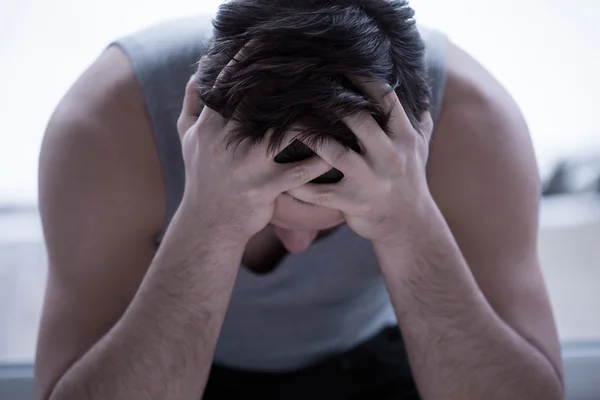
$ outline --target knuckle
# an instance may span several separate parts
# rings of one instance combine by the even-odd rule
[[[393,91],[389,85],[381,99],[382,105],[383,105],[385,110],[388,111],[392,109],[396,103],[397,96],[394,90]]]
[[[177,130],[180,136],[183,136],[186,130],[184,125],[184,121],[181,115],[180,115],[177,120],[176,124]]]
[[[382,198],[390,198],[388,197],[392,192],[394,187],[392,181],[388,179],[386,179],[381,181],[379,186],[379,190],[382,196]]]
[[[421,125],[421,129],[428,140],[433,130],[434,126],[433,120],[431,115],[428,111],[422,118]]]
[[[195,95],[198,88],[198,78],[197,74],[195,74],[191,76],[186,85],[186,94],[189,95]]]
[[[309,175],[308,170],[304,167],[297,167],[292,171],[291,178],[291,182],[289,183],[296,184],[302,184],[308,181],[309,179]]]
[[[327,192],[320,192],[322,193],[317,193],[315,196],[315,203],[318,205],[324,205],[329,203],[331,197],[331,193]]]
[[[192,121],[184,115],[183,114],[178,117],[176,125],[178,133],[181,136],[185,135],[190,128],[194,125],[194,122]]]
[[[349,152],[348,150],[344,148],[339,147],[333,152],[332,157],[334,165],[335,164],[344,164],[348,158],[349,156]]]
[[[222,160],[226,151],[219,141],[214,141],[209,144],[208,145],[208,149],[213,159],[218,160]]]
[[[363,201],[357,206],[357,210],[361,215],[365,216],[370,215],[372,214],[374,210],[374,206],[372,202],[364,201]]]
[[[263,190],[255,184],[253,184],[252,186],[245,191],[245,199],[251,204],[255,204],[263,202],[263,201],[265,197],[265,191]]]

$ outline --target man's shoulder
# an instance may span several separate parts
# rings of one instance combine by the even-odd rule
[[[104,52],[74,83],[57,106],[46,128],[40,160],[40,184],[48,189],[41,191],[40,203],[44,202],[44,192],[53,192],[62,187],[61,202],[69,200],[83,203],[83,199],[105,192],[120,192],[120,202],[112,201],[110,207],[117,207],[135,199],[145,201],[144,207],[137,208],[141,213],[149,217],[149,225],[157,225],[163,205],[161,173],[153,139],[140,89],[127,57],[120,49],[111,47]],[[158,218],[150,216],[157,213]]]
[[[85,141],[113,143],[121,143],[128,140],[136,133],[145,133],[149,131],[149,127],[140,87],[128,58],[119,48],[109,47],[78,78],[66,93],[57,106],[49,122],[48,126],[54,135],[69,136],[75,136]]]
[[[490,207],[504,198],[499,188],[506,183],[506,190],[512,185],[525,189],[535,197],[540,185],[536,162],[528,127],[517,103],[499,81],[487,70],[464,50],[449,42],[447,49],[447,81],[440,118],[433,132],[428,171],[428,181],[437,201],[448,209],[458,209],[463,204],[480,207]]]
[[[503,85],[483,66],[479,62],[460,47],[448,41],[446,49],[446,82],[440,120],[436,126],[433,136],[433,147],[450,139],[454,142],[460,142],[465,150],[477,151],[489,147],[494,148],[494,141],[505,140],[530,141],[529,132],[519,106]]]

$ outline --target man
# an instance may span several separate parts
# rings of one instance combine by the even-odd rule
[[[215,35],[208,51],[200,43],[199,20],[173,22],[116,42],[85,72],[61,102],[49,124],[40,160],[40,206],[49,254],[50,268],[36,363],[36,398],[42,399],[186,399],[258,396],[263,398],[410,399],[561,399],[563,391],[559,344],[536,253],[539,181],[528,130],[515,103],[489,73],[441,34],[423,29],[426,55],[405,0],[342,1],[238,0],[223,5],[215,21]],[[192,64],[206,54],[183,92]]]

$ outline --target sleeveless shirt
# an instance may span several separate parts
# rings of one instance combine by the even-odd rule
[[[354,232],[345,224],[330,235],[312,245],[303,253],[284,257],[277,268],[269,274],[256,274],[245,268],[240,269],[215,352],[215,362],[232,367],[261,371],[277,371],[297,369],[314,363],[355,346],[386,327],[398,323],[371,243]],[[111,43],[120,47],[128,56],[141,88],[163,171],[166,188],[167,215],[162,232],[157,239],[158,245],[183,195],[185,174],[176,122],[181,109],[185,86],[189,78],[195,71],[196,63],[208,48],[212,32],[211,16],[205,16],[168,21],[145,29]],[[420,27],[421,35],[425,41],[427,74],[432,93],[431,104],[434,123],[439,116],[446,76],[445,59],[445,36],[437,31]]]

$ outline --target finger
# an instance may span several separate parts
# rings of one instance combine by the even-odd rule
[[[204,105],[199,95],[198,90],[198,81],[200,76],[203,72],[208,60],[207,56],[202,56],[198,62],[196,72],[192,76],[188,84],[189,94],[187,89],[186,91],[186,95],[191,95],[184,98],[184,109],[186,110],[187,114],[196,116],[196,118],[200,116],[202,109]]]
[[[243,46],[229,62],[224,69],[220,72],[215,81],[215,86],[226,83],[228,81],[228,77],[229,73],[233,66],[239,62],[240,60],[244,58],[247,53],[249,48],[256,40],[250,40]]]
[[[423,139],[416,141],[416,147],[417,153],[421,158],[423,162],[427,162],[430,147],[432,139],[432,133],[434,128],[434,124],[431,115],[429,111],[425,111],[427,112],[422,113],[419,123],[421,128],[422,135],[418,135]]]
[[[387,83],[370,78],[359,76],[349,76],[350,79],[361,91],[380,104],[386,112],[389,112],[392,119],[393,130],[396,135],[400,136],[408,132],[413,132],[414,130],[407,115],[394,90]]]
[[[284,133],[283,137],[274,142],[274,129],[269,129],[259,143],[252,143],[248,140],[241,146],[246,150],[240,150],[248,154],[248,162],[253,165],[260,165],[269,168],[276,156],[283,151],[295,141],[300,133],[299,130],[292,129]]]
[[[184,96],[182,109],[177,122],[177,129],[181,140],[185,134],[196,122],[200,114],[201,102],[198,92],[197,81],[197,72],[191,76],[186,85]]]
[[[294,143],[294,146],[298,145],[301,146],[307,146],[298,138],[302,134],[302,130],[296,127],[292,127],[276,140],[274,137],[274,130],[269,130],[263,139],[263,142],[268,146],[269,155],[274,157],[278,155],[285,150]]]
[[[205,124],[213,123],[218,132],[230,132],[234,127],[233,122],[225,119],[216,111],[206,106],[205,105],[199,118],[200,123]],[[248,45],[253,42],[251,40],[243,46],[233,58],[229,62],[225,68],[220,72],[215,81],[213,88],[220,84],[224,84],[227,80],[228,73],[232,66],[236,64],[244,55],[247,51]],[[200,70],[205,59],[203,57],[199,66]]]
[[[288,190],[288,194],[298,199],[308,203],[341,211],[345,214],[352,215],[362,215],[366,212],[368,208],[354,197],[344,185],[339,183],[333,184],[316,184],[308,183],[297,188]]]
[[[336,140],[328,140],[319,145],[313,146],[303,142],[306,145],[310,148],[320,157],[331,166],[341,171],[344,175],[359,178],[366,176],[369,170],[369,167],[365,159],[353,150],[344,146]]]
[[[367,157],[372,161],[379,160],[383,154],[394,152],[394,147],[390,139],[379,124],[375,120],[369,112],[362,111],[354,115],[343,119],[344,122],[348,127],[357,137],[363,146]]]
[[[210,123],[217,123],[216,128],[224,126],[226,122],[217,112],[205,106],[200,97],[198,89],[198,78],[201,73],[206,61],[206,57],[202,57],[198,64],[198,69],[190,78],[185,88],[182,110],[177,121],[177,129],[181,140],[192,126],[198,122],[205,127]],[[201,129],[202,132],[208,129]]]
[[[202,103],[200,96],[196,95],[198,102],[196,106],[196,110],[201,110],[200,114],[197,119],[199,123],[202,127],[201,131],[212,131],[219,132],[224,129],[228,122],[226,119],[221,116],[218,112]],[[198,66],[198,70],[195,75],[197,76],[201,74],[203,69],[208,61],[208,57],[204,56],[200,60]]]
[[[322,175],[331,169],[330,165],[320,158],[315,156],[299,162],[286,164],[280,164],[272,163],[268,179],[269,181],[266,185],[265,189],[274,196],[302,186]]]

